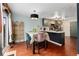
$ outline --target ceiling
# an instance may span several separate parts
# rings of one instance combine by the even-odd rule
[[[77,9],[76,4],[77,3],[9,3],[9,7],[10,7],[13,13],[14,14],[22,16],[26,16],[30,17],[30,14],[32,14],[34,9],[35,10],[37,11],[35,12],[39,14],[40,18],[45,17],[53,17],[56,11],[57,13],[58,11],[58,15],[62,16],[62,14],[66,17],[76,17],[77,10],[75,9]]]

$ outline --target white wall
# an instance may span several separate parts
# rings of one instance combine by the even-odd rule
[[[65,33],[65,36],[70,36],[70,21],[64,21],[63,24],[63,29]]]
[[[65,33],[65,36],[73,36],[77,37],[77,18],[70,17],[72,18],[69,18],[65,20],[64,21],[63,25]]]
[[[77,37],[77,21],[72,21],[70,24],[70,36]]]
[[[24,37],[26,41],[26,34],[25,33],[32,31],[33,31],[33,28],[38,28],[38,26],[41,27],[42,25],[42,19],[40,18],[37,20],[33,20],[30,18],[26,16],[27,17],[23,16],[22,16],[14,14],[14,19],[15,23],[17,21],[23,21],[24,23]]]

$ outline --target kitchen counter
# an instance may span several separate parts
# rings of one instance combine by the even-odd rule
[[[51,31],[45,31],[48,32],[59,33],[64,33],[64,31],[55,31],[49,30]]]
[[[65,32],[63,31],[47,31],[48,34],[51,41],[55,42],[59,44],[64,45],[65,39]]]

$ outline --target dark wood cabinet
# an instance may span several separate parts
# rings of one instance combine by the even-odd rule
[[[49,32],[48,33],[50,40],[60,44],[64,45],[65,38],[64,31],[63,33],[59,33]]]

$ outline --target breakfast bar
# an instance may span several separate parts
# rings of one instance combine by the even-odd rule
[[[65,37],[64,31],[47,31],[47,32],[49,36],[50,42],[53,43],[54,43],[61,46],[64,45]]]

